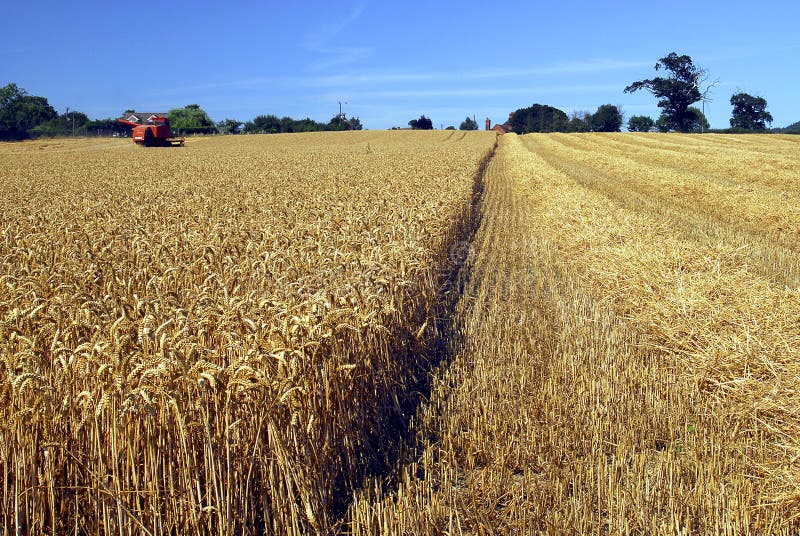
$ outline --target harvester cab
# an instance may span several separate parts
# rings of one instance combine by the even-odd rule
[[[125,119],[118,119],[118,122],[131,126],[133,141],[138,145],[149,147],[158,146],[162,147],[181,146],[185,146],[185,138],[180,138],[172,137],[169,121],[167,117],[156,116],[150,119],[153,124],[142,124]]]

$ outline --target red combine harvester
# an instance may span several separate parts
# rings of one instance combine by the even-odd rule
[[[133,127],[132,134],[133,140],[136,144],[148,147],[158,146],[162,147],[185,146],[185,138],[173,138],[168,118],[164,117],[151,117],[152,124],[142,124],[125,119],[118,119],[119,122]]]

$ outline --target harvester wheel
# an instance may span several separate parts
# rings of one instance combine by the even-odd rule
[[[154,140],[154,138],[151,129],[145,129],[144,138],[144,145],[145,147],[149,147],[153,146]]]

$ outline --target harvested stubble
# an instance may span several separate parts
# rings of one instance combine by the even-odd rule
[[[661,154],[661,149],[653,150],[653,164],[645,170],[648,151],[635,156],[624,155],[613,147],[615,138],[608,136],[585,137],[585,143],[563,136],[553,136],[531,148],[551,164],[580,184],[602,193],[631,210],[644,211],[655,218],[668,222],[673,234],[713,245],[723,242],[738,248],[752,269],[779,285],[794,288],[800,286],[800,251],[793,237],[800,226],[800,205],[793,194],[774,185],[783,183],[786,188],[791,184],[790,174],[775,173],[776,178],[765,180],[758,170],[754,171],[755,179],[749,183],[740,171],[737,181],[728,176],[729,167],[717,165],[724,156],[708,157],[706,169],[685,172],[683,161],[692,159],[676,155],[670,159]],[[727,197],[736,198],[737,191],[748,199],[740,199],[741,210]],[[768,160],[770,154],[762,149],[762,159]],[[719,193],[720,184],[725,184],[727,192]],[[751,215],[736,219],[738,213],[746,213]],[[756,143],[750,152],[759,152]],[[744,153],[738,146],[735,154]],[[789,168],[787,156],[783,164]],[[690,150],[698,150],[695,144]]]
[[[653,185],[652,178],[629,173],[628,160],[587,152],[576,159],[576,151],[562,149],[566,136],[504,136],[487,171],[481,227],[475,241],[475,263],[458,310],[461,338],[453,349],[453,362],[438,373],[429,405],[419,414],[419,457],[398,468],[395,487],[384,490],[380,484],[357,495],[348,515],[355,534],[451,533],[690,534],[796,534],[800,527],[800,290],[779,286],[752,268],[754,256],[731,241],[713,242],[676,233],[673,220],[658,218],[657,202],[673,203],[668,186],[652,192],[654,204],[635,206],[611,191]],[[702,145],[706,138],[646,137],[647,144]],[[741,138],[768,156],[770,138]],[[607,143],[587,135],[581,142],[600,145]],[[596,169],[608,167],[609,174],[591,178]],[[784,209],[762,203],[768,215]],[[625,180],[608,185],[612,171]],[[720,218],[719,226],[733,230],[734,224]]]
[[[454,140],[441,133],[363,133],[238,137],[190,140],[183,150],[137,149],[128,140],[97,145],[93,141],[40,142],[3,146],[0,179],[0,458],[3,474],[0,522],[3,533],[297,533],[329,530],[336,522],[336,513],[370,470],[391,460],[393,446],[378,443],[396,434],[404,397],[426,371],[435,349],[439,275],[448,271],[448,246],[463,234],[462,222],[470,220],[474,181],[481,161],[494,144],[494,134],[473,133]]]

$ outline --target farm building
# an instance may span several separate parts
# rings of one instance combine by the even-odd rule
[[[503,134],[514,131],[511,124],[511,118],[512,114],[509,114],[509,118],[505,123],[501,124],[495,124],[493,127],[491,124],[491,119],[489,118],[486,119],[486,131],[492,130],[498,132],[499,134]]]

